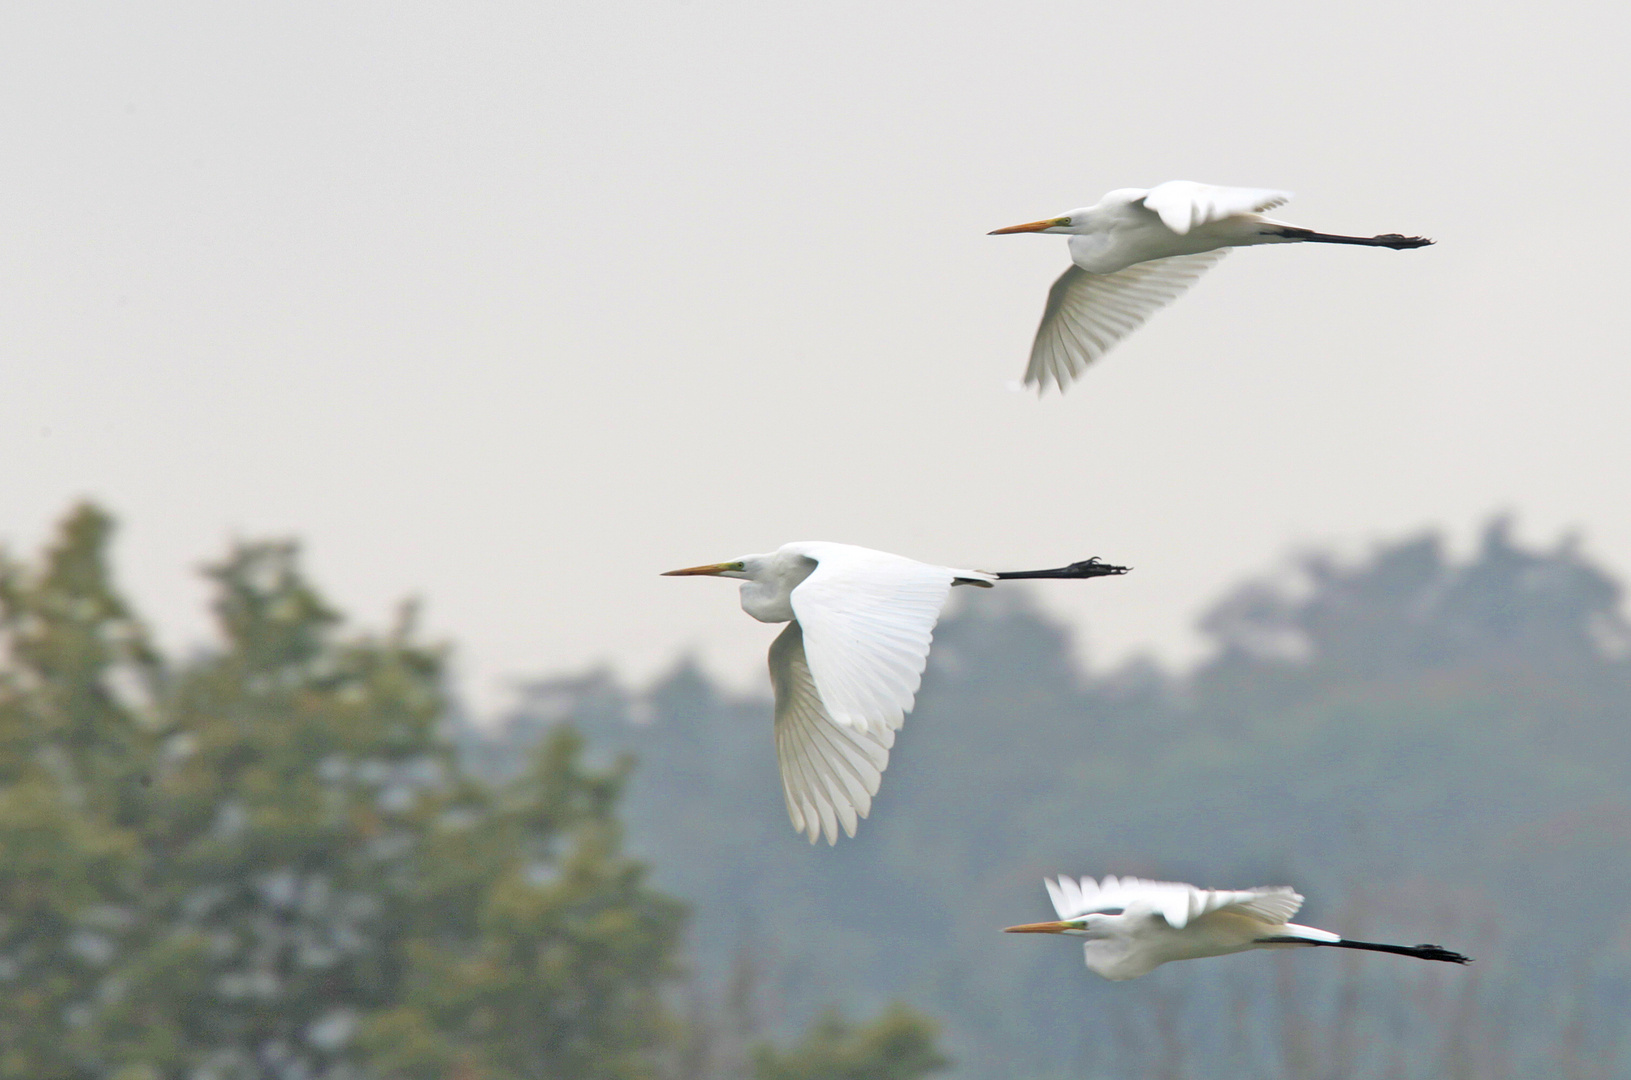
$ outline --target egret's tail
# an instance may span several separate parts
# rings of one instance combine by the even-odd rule
[[[1293,241],[1385,247],[1395,249],[1412,249],[1431,245],[1435,242],[1429,238],[1417,236],[1406,236],[1394,233],[1365,237],[1320,233],[1309,229],[1292,226],[1279,226],[1270,234]]]
[[[1090,578],[1126,574],[1131,568],[1105,563],[1096,556],[1064,567],[1053,569],[1006,572],[997,572],[993,575],[1000,580],[1027,579],[1067,579]]]
[[[1470,957],[1430,944],[1405,946],[1340,939],[1333,941],[1312,940],[1294,936],[1277,936],[1257,939],[1258,943],[1267,944],[1298,945],[1332,947],[1381,952],[1414,957],[1422,959],[1461,964],[1471,963]]]

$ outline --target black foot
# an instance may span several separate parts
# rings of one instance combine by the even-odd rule
[[[1383,246],[1398,250],[1419,248],[1433,245],[1434,241],[1429,238],[1417,236],[1405,236],[1397,233],[1379,235],[1374,238]]]
[[[1424,959],[1455,963],[1464,965],[1472,962],[1471,958],[1435,945],[1427,944],[1420,944],[1412,948],[1411,955]]]
[[[1127,573],[1132,568],[1103,562],[1097,556],[1074,563],[1062,569],[1070,576],[1087,578],[1105,576],[1115,576]]]

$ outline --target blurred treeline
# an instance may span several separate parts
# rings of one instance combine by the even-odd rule
[[[469,750],[493,776],[511,774],[516,751],[572,727],[602,751],[638,754],[624,806],[631,851],[653,862],[653,883],[694,906],[695,998],[709,1001],[716,1038],[737,1043],[790,1032],[835,999],[864,1014],[900,997],[943,1019],[959,1078],[1291,1078],[1631,1077],[1631,642],[1616,583],[1567,541],[1547,550],[1527,548],[1497,519],[1471,555],[1459,558],[1434,534],[1381,545],[1362,558],[1310,553],[1220,599],[1202,619],[1212,658],[1179,675],[1142,662],[1091,675],[1077,666],[1067,633],[1011,587],[971,596],[940,625],[919,705],[898,742],[881,792],[857,839],[812,849],[788,827],[776,778],[766,699],[728,694],[688,662],[638,693],[606,673],[536,682],[495,740],[468,735]],[[1076,946],[1052,937],[1004,937],[1001,925],[1052,917],[1039,878],[1056,872],[1140,874],[1224,887],[1292,883],[1310,898],[1299,920],[1363,939],[1444,945],[1477,958],[1469,968],[1326,950],[1249,954],[1165,967],[1137,982],[1110,985],[1085,972]],[[1128,588],[1131,579],[1086,583],[1086,589]]]
[[[477,776],[461,758],[440,651],[416,640],[411,609],[384,635],[352,634],[303,576],[291,544],[243,543],[211,568],[219,644],[186,658],[166,658],[111,583],[108,516],[90,506],[70,514],[49,550],[33,563],[0,556],[0,1079],[203,1080],[389,1078],[620,1080],[746,1077],[756,1080],[917,1080],[943,1066],[931,1020],[896,1006],[869,1020],[853,1009],[821,1015],[780,1049],[688,994],[683,944],[687,905],[652,886],[646,866],[623,851],[619,810],[631,763],[586,763],[582,738],[567,725],[536,734],[495,783]]]
[[[641,692],[603,673],[535,683],[496,732],[459,720],[439,650],[416,639],[411,609],[384,635],[350,632],[301,573],[290,544],[241,544],[211,569],[220,641],[192,656],[164,657],[111,583],[108,517],[84,507],[38,560],[0,559],[0,1078],[401,1078],[733,1080],[920,1080],[955,1058],[960,1078],[1628,1077],[1631,1068],[1631,642],[1615,583],[1570,546],[1527,550],[1497,521],[1469,559],[1429,535],[1383,546],[1359,560],[1310,555],[1225,597],[1203,620],[1215,655],[1182,675],[1143,662],[1096,674],[1078,668],[1067,635],[1014,588],[979,594],[942,624],[922,696],[860,837],[811,850],[784,820],[764,699],[727,694],[688,663]],[[1094,980],[1066,941],[1001,936],[999,926],[1048,916],[1041,875],[1112,871],[1231,885],[1291,882],[1311,896],[1302,920],[1370,939],[1440,943],[1478,957],[1471,969],[1320,950],[1246,955],[1172,966],[1127,985]]]

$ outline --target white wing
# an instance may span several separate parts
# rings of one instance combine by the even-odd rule
[[[931,644],[932,632],[956,576],[990,579],[990,575],[933,566],[883,552],[846,545],[812,542],[783,546],[818,562],[815,570],[790,593],[791,606],[804,634],[804,648],[813,680],[829,716],[838,724],[878,736],[900,726],[914,703]]]
[[[1289,887],[1264,887],[1247,890],[1205,890],[1183,883],[1153,881],[1108,875],[1100,882],[1085,876],[1078,882],[1062,876],[1056,882],[1044,880],[1060,920],[1076,919],[1083,914],[1123,909],[1136,905],[1149,907],[1160,912],[1169,924],[1178,930],[1208,913],[1227,910],[1251,916],[1276,925],[1288,921],[1300,908],[1303,898]]]
[[[1263,887],[1226,894],[1238,898],[1219,906],[1216,910],[1237,911],[1273,924],[1287,923],[1302,906],[1304,898],[1290,887],[1280,886],[1276,887]]]
[[[779,767],[789,815],[795,829],[806,833],[813,844],[823,832],[829,844],[835,844],[839,825],[853,838],[858,820],[867,816],[887,763],[895,732],[886,728],[880,736],[835,724],[822,704],[807,661],[800,624],[794,620],[776,639],[769,650],[769,666],[775,701],[775,737]]]
[[[1227,254],[1226,248],[1195,254],[1145,261],[1110,274],[1092,274],[1072,264],[1053,285],[1033,345],[1024,383],[1044,390],[1050,378],[1062,392],[1083,370],[1144,323],[1148,317],[1183,293],[1203,274]]]
[[[1291,193],[1267,189],[1224,187],[1185,181],[1172,181],[1153,187],[1143,199],[1145,207],[1156,213],[1171,231],[1181,236],[1200,226],[1234,216],[1265,211],[1283,205],[1291,199]]]

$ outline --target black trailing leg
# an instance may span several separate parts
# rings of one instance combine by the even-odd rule
[[[1434,241],[1426,237],[1385,234],[1369,237],[1362,237],[1320,233],[1312,230],[1296,227],[1274,229],[1272,234],[1299,241],[1381,247],[1396,249],[1411,249],[1432,245]]]
[[[1346,940],[1333,942],[1317,941],[1291,936],[1280,936],[1258,939],[1261,943],[1292,944],[1342,948],[1381,952],[1430,960],[1460,964],[1471,963],[1471,958],[1435,945],[1428,944],[1405,946]]]

